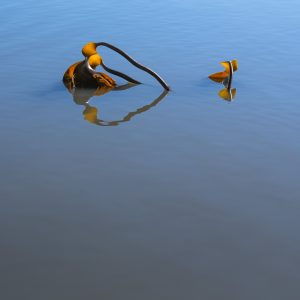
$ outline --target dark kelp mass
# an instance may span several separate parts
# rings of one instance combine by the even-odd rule
[[[146,72],[156,79],[163,87],[166,90],[171,90],[167,84],[157,73],[145,66],[139,63],[123,51],[120,49],[108,43],[104,42],[97,43],[89,42],[82,49],[82,53],[85,57],[85,60],[77,62],[73,64],[68,68],[64,74],[63,79],[65,85],[69,90],[75,87],[86,88],[91,88],[104,86],[112,89],[117,86],[116,81],[106,74],[95,70],[97,66],[102,66],[104,70],[110,73],[120,77],[126,80],[131,83],[140,84],[140,82],[121,72],[111,69],[105,65],[102,58],[98,53],[96,49],[99,46],[104,46],[109,48],[118,53],[136,67]]]

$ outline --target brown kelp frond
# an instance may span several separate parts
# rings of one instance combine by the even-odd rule
[[[80,61],[71,65],[65,72],[63,78],[64,85],[65,85],[70,92],[74,86],[74,74],[76,67],[82,62]]]
[[[99,72],[99,73],[93,75],[93,76],[96,80],[99,85],[99,86],[103,85],[107,87],[115,87],[116,85],[116,84],[115,80],[108,76],[107,74]]]

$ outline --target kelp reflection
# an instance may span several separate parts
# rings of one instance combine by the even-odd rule
[[[66,86],[73,97],[73,99],[76,104],[84,106],[83,115],[84,119],[89,122],[96,125],[103,126],[116,126],[122,123],[130,121],[136,115],[144,113],[164,99],[164,98],[169,92],[165,90],[155,99],[148,104],[138,108],[134,111],[128,112],[123,118],[116,120],[106,120],[101,118],[99,112],[97,108],[89,104],[89,100],[93,97],[102,96],[108,92],[113,91],[120,91],[128,89],[135,86],[134,84],[128,84],[118,86],[114,88],[110,88],[106,86],[102,86],[94,89],[90,88],[77,88],[69,89],[67,85]]]
[[[215,73],[209,76],[210,79],[225,86],[225,88],[220,91],[219,90],[218,96],[223,99],[227,101],[231,101],[235,98],[236,92],[236,88],[232,88],[233,73],[238,69],[238,64],[237,60],[233,60],[231,61],[221,62],[220,64],[225,67],[225,71]]]

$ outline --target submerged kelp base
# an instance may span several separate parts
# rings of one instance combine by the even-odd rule
[[[227,61],[219,63],[226,68],[223,72],[218,72],[210,75],[209,78],[214,81],[218,83],[222,83],[225,87],[225,88],[221,90],[218,94],[221,98],[228,101],[232,101],[235,97],[236,93],[236,88],[231,88],[232,84],[233,74],[238,68],[238,64],[237,60],[233,60],[231,61]]]
[[[96,67],[102,63],[102,59],[99,54],[95,54],[86,58],[85,60],[75,63],[68,68],[63,77],[63,81],[66,86],[70,89],[75,87],[88,88],[93,88],[106,86],[111,88],[116,86],[116,82],[111,77],[104,73],[98,72],[95,71]]]
[[[136,61],[120,49],[110,44],[103,42],[98,43],[90,42],[85,45],[82,49],[82,53],[85,57],[85,60],[77,62],[71,65],[64,74],[63,79],[65,86],[69,89],[76,87],[86,87],[93,88],[106,86],[112,88],[116,86],[116,81],[106,74],[100,72],[96,72],[96,67],[100,65],[108,72],[117,76],[121,77],[129,82],[129,83],[140,84],[140,82],[121,72],[108,68],[104,63],[102,57],[98,53],[96,49],[99,46],[103,46],[107,47],[120,54],[132,64],[138,68],[146,72],[156,79],[164,88],[166,90],[170,90],[169,86],[166,83],[159,75],[152,70],[142,65]]]

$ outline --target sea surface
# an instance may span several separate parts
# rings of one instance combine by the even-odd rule
[[[300,45],[300,1],[184,0],[70,1],[2,0],[0,11],[0,79],[1,83],[0,154],[0,300],[81,300],[85,299],[128,300],[293,300],[300,299],[300,186],[299,181],[300,159],[300,99],[299,95]],[[80,48],[89,41],[110,43],[122,49],[141,63],[156,71],[171,87],[169,94],[149,75],[131,65],[116,53],[103,47],[98,48],[106,65],[129,75],[144,83],[121,91],[112,91],[101,96],[91,94],[85,100],[75,99],[62,83],[62,76],[70,64],[83,59]],[[221,99],[218,93],[225,87],[208,79],[208,75],[224,70],[219,62],[237,59],[240,65],[233,77],[232,88],[237,89],[233,101]],[[96,119],[90,118],[88,112],[96,114]],[[125,82],[115,77],[120,85]]]

